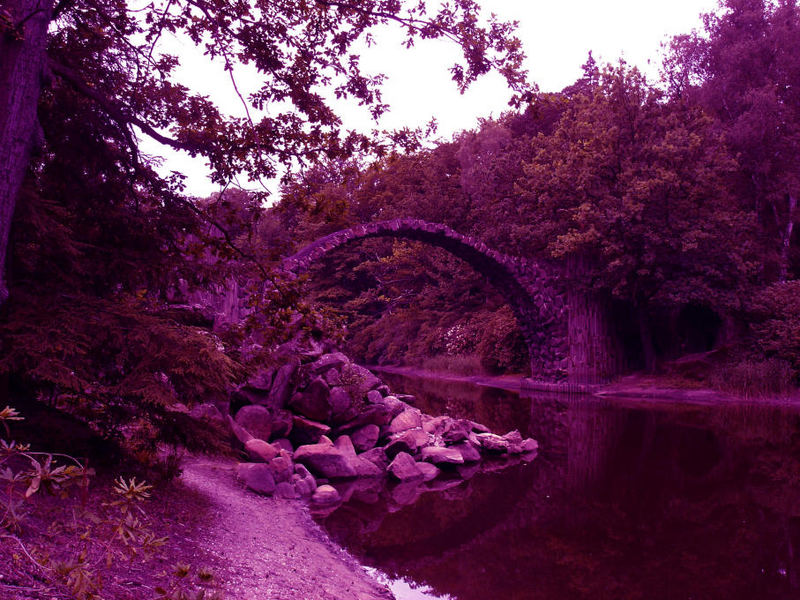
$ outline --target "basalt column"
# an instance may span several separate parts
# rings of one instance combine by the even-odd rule
[[[609,301],[602,295],[587,289],[575,282],[587,281],[585,275],[589,268],[586,260],[581,257],[569,260],[566,280],[567,322],[569,353],[568,380],[575,383],[594,384],[608,382],[621,371],[623,356],[621,345],[615,332],[610,318]]]

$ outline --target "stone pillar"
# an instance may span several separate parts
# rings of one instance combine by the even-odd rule
[[[579,259],[573,259],[568,266],[567,312],[569,356],[567,372],[567,381],[584,384],[596,384],[608,382],[621,372],[623,361],[623,354],[621,344],[616,335],[610,318],[609,301],[600,294],[585,289],[581,283],[586,280],[581,275],[587,271],[586,264]]]

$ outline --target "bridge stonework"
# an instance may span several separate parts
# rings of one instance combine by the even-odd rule
[[[529,350],[532,377],[556,382],[565,379],[571,371],[566,299],[566,292],[559,287],[558,271],[553,267],[545,267],[534,261],[506,255],[491,249],[478,239],[460,234],[447,226],[415,219],[404,218],[359,225],[330,234],[313,242],[282,262],[282,269],[297,275],[307,270],[329,252],[357,240],[380,237],[400,238],[421,241],[444,249],[466,262],[485,277],[506,299],[514,312]]]

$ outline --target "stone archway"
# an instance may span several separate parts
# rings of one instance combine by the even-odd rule
[[[465,236],[444,225],[413,219],[394,219],[394,220],[360,225],[333,233],[316,240],[282,262],[282,268],[296,274],[302,273],[318,262],[327,253],[357,240],[380,237],[416,240],[442,248],[465,261],[485,277],[506,299],[514,312],[529,350],[532,376],[539,379],[560,381],[564,379],[570,369],[566,311],[563,293],[556,288],[557,274],[533,261],[506,255],[489,248],[482,242],[470,236]]]

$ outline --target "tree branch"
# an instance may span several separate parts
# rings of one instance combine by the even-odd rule
[[[198,154],[201,150],[197,145],[178,141],[160,133],[145,121],[136,115],[132,114],[109,98],[84,82],[77,73],[68,67],[50,59],[48,63],[50,70],[71,85],[76,91],[97,103],[112,119],[121,123],[138,127],[142,132],[160,143],[178,150],[188,151],[192,156]]]

